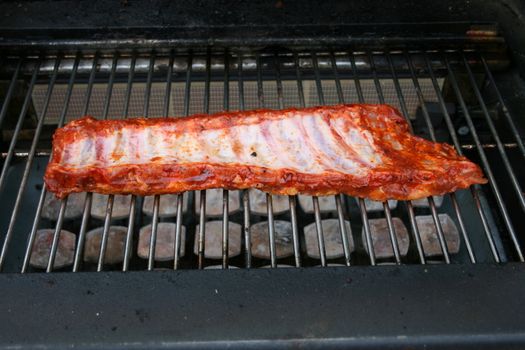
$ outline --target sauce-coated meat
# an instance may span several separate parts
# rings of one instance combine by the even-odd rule
[[[442,194],[486,182],[478,166],[461,156],[450,145],[431,142],[410,134],[408,125],[398,111],[387,105],[355,104],[272,111],[264,110],[198,115],[182,118],[145,118],[100,121],[88,116],[74,121],[56,131],[53,141],[53,155],[45,174],[45,182],[50,191],[61,197],[73,192],[95,192],[107,194],[126,194],[149,195],[215,188],[237,189],[256,188],[275,194],[292,195],[296,194],[325,195],[340,193],[377,200],[395,199],[404,200]]]

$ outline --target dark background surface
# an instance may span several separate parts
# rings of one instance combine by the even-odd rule
[[[501,28],[516,62],[523,68],[525,59],[524,1],[515,0],[493,1],[481,0],[459,1],[390,1],[386,0],[324,1],[275,0],[269,1],[167,1],[96,0],[92,1],[4,1],[0,3],[0,43],[12,42],[18,44],[23,41],[37,42],[51,38],[73,41],[78,40],[127,40],[127,45],[147,40],[155,41],[169,38],[172,44],[215,45],[233,43],[237,45],[266,45],[270,43],[284,45],[302,44],[307,45],[317,44],[332,45],[353,42],[357,45],[361,44],[358,38],[373,38],[379,47],[385,39],[425,36],[443,37],[452,33],[465,35],[465,29],[473,23],[494,22]],[[467,25],[451,25],[450,22],[460,22]],[[437,25],[444,22],[450,23],[446,25]]]
[[[201,271],[178,271],[56,274],[0,275],[0,347],[41,345],[45,348],[63,347],[74,342],[76,347],[99,348],[103,345],[121,348],[138,348],[148,346],[154,348],[254,348],[258,347],[317,348],[322,344],[340,348],[420,348],[522,348],[525,337],[525,316],[523,301],[525,290],[525,264],[508,264],[500,266],[489,265],[383,266],[377,267],[231,270]]]
[[[429,347],[436,348],[522,348],[525,341],[525,266],[521,264],[424,266],[260,270],[105,273],[0,275],[0,346],[64,347],[74,342],[78,347],[99,348],[104,345],[123,348],[156,347],[285,347],[292,348],[330,346],[337,347],[374,348],[380,346],[395,348]],[[254,1],[99,1],[0,1],[0,47],[49,45],[52,40],[64,41],[64,46],[90,43],[94,46],[184,45],[204,46],[213,45],[352,45],[356,47],[365,42],[381,47],[391,40],[400,43],[419,37],[451,38],[465,36],[472,23],[494,22],[501,29],[517,68],[525,67],[524,1],[516,1]]]

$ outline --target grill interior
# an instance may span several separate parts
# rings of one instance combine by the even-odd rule
[[[14,68],[0,96],[3,104],[0,112],[3,134],[0,191],[3,213],[0,217],[1,243],[0,268],[6,272],[76,271],[339,266],[392,264],[437,264],[523,261],[521,216],[525,207],[525,199],[522,191],[525,150],[520,134],[497,86],[498,74],[504,74],[507,62],[489,58],[476,50],[347,52],[339,51],[279,51],[253,53],[208,51],[204,52],[136,53],[127,54],[109,53],[43,54],[39,56],[8,56],[4,65]],[[299,107],[337,103],[387,103],[397,107],[408,120],[415,134],[425,138],[454,145],[458,151],[481,166],[490,183],[443,196],[408,202],[375,203],[342,195],[323,198],[271,196],[254,190],[246,191],[211,190],[150,198],[85,194],[58,201],[45,188],[42,177],[50,154],[51,136],[56,127],[89,113],[99,118],[157,117],[242,109]]]

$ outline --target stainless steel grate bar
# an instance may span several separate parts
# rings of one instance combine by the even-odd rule
[[[371,234],[370,225],[368,219],[368,215],[366,210],[366,206],[365,202],[363,198],[359,198],[358,202],[360,210],[360,214],[363,227],[365,234],[366,247],[369,255],[370,263],[372,266],[376,265],[376,259],[374,247],[372,238]],[[351,63],[353,78],[354,83],[359,103],[364,103],[364,97],[361,86],[360,79],[357,73],[357,69],[354,56],[353,54],[349,54],[349,58]]]
[[[57,222],[53,236],[53,239],[48,260],[46,272],[51,272],[53,268],[55,260],[56,254],[61,232],[67,204],[67,197],[62,199],[57,221]],[[61,127],[64,123],[67,111],[69,107],[72,92],[79,64],[80,59],[80,55],[78,52],[75,59],[74,65],[68,85],[63,107],[59,121],[59,127]],[[44,191],[44,185],[42,191]]]
[[[158,221],[159,217],[159,206],[160,196],[155,194],[154,198],[153,211],[152,224],[152,228],[150,238],[149,252],[148,259],[148,270],[153,270],[154,268],[155,256],[157,240]]]
[[[276,249],[275,240],[275,229],[273,211],[273,199],[270,194],[266,193],[267,210],[268,222],[269,246],[270,250],[271,265],[272,269],[277,267]]]
[[[82,259],[85,242],[85,238],[89,222],[93,195],[91,192],[86,194],[86,200],[82,216],[82,220],[78,239],[73,268],[73,272],[77,272],[80,267],[81,259]],[[108,116],[110,102],[113,88],[118,61],[118,54],[115,54],[113,57],[108,86],[106,92],[104,104],[104,115]],[[93,66],[90,75],[88,86],[85,97],[84,106],[82,112],[82,116],[88,113],[91,98],[96,69],[97,55],[95,55]]]
[[[132,196],[131,198],[128,225],[126,235],[125,247],[124,251],[123,264],[122,271],[128,271],[131,258],[133,241],[133,236],[135,217],[136,196]]]
[[[222,215],[222,269],[228,269],[229,257],[229,190],[223,190]],[[223,109],[227,112],[229,109],[229,84],[230,80],[229,63],[229,55],[228,50],[225,50],[224,57],[224,75],[223,98]]]
[[[206,54],[196,58],[204,68],[203,83],[199,82],[192,86],[192,82],[196,81],[192,70],[186,70],[186,83],[184,101],[185,114],[189,115],[190,107],[194,109],[195,101],[190,99],[191,92],[202,90],[205,112],[209,112],[212,108],[211,103],[216,108],[216,93],[221,93],[217,88],[217,80],[222,84],[223,110],[227,110],[237,102],[240,110],[244,109],[246,105],[245,98],[246,78],[244,69],[247,64],[252,64],[256,77],[250,78],[250,83],[256,88],[256,96],[260,107],[284,108],[289,87],[289,74],[295,71],[296,77],[290,77],[296,80],[298,97],[291,97],[301,106],[309,105],[314,101],[318,100],[320,104],[335,101],[344,102],[348,87],[347,83],[353,84],[350,88],[350,94],[356,94],[359,101],[363,104],[375,87],[379,102],[396,96],[404,116],[408,118],[408,109],[415,95],[421,107],[422,117],[431,139],[436,140],[437,131],[432,124],[427,106],[429,102],[437,101],[444,115],[447,128],[458,151],[461,155],[463,149],[471,149],[476,148],[480,153],[486,148],[496,148],[503,159],[507,170],[514,184],[514,189],[521,199],[521,208],[525,210],[525,203],[518,178],[513,171],[509,156],[506,152],[509,148],[518,148],[523,154],[523,143],[515,126],[496,84],[490,72],[484,57],[480,57],[481,67],[487,74],[487,81],[488,87],[494,87],[505,118],[509,123],[511,131],[517,131],[512,136],[516,137],[516,143],[504,144],[489,116],[487,106],[482,94],[482,89],[475,84],[474,75],[474,69],[469,60],[471,53],[456,52],[452,53],[446,52],[439,60],[433,59],[429,61],[428,54],[434,55],[434,52],[418,52],[398,51],[387,53],[367,53],[345,54],[346,61],[342,66],[342,53],[329,52],[327,53],[305,52],[258,54],[248,57],[225,50],[220,56],[212,56],[210,48]],[[494,143],[480,144],[479,137],[471,144],[460,144],[450,116],[447,112],[444,97],[436,78],[436,74],[447,73],[461,109],[468,113],[466,101],[463,97],[464,90],[458,79],[458,69],[466,73],[465,77],[477,100],[480,104],[480,108],[494,138]],[[474,186],[470,189],[472,196],[471,209],[462,206],[464,198],[451,193],[449,206],[440,210],[450,210],[454,212],[454,218],[462,240],[466,244],[461,249],[469,254],[456,257],[460,259],[468,259],[474,264],[478,259],[476,249],[479,243],[474,247],[471,242],[474,232],[472,225],[481,224],[486,236],[489,248],[495,261],[504,260],[507,246],[496,246],[497,233],[492,231],[493,224],[491,214],[487,209],[484,197],[479,193],[483,189],[479,186]],[[427,259],[422,239],[419,232],[415,214],[421,212],[410,202],[406,202],[406,210],[402,208],[404,214],[409,214],[402,218],[410,229],[414,247],[414,254],[402,255],[399,238],[396,233],[397,223],[393,217],[399,211],[392,211],[387,203],[383,203],[382,213],[369,213],[363,199],[358,199],[358,206],[363,228],[363,240],[368,252],[368,256],[371,265],[376,265],[376,253],[373,247],[375,236],[372,240],[372,235],[369,218],[381,217],[385,220],[388,230],[390,242],[392,246],[393,260],[397,263],[417,261],[425,265]],[[43,124],[47,114],[51,114],[51,105],[49,100],[54,99],[58,96],[65,101],[60,110],[58,126],[62,126],[69,109],[69,101],[78,92],[74,89],[79,79],[78,74],[81,64],[91,66],[86,90],[82,98],[83,106],[75,111],[83,110],[83,114],[87,114],[89,109],[99,66],[96,61],[100,58],[97,52],[92,60],[82,57],[80,53],[75,56],[75,60],[68,59],[72,64],[72,70],[67,70],[72,75],[64,77],[60,73],[64,62],[60,58],[51,60],[54,64],[59,66],[58,71],[54,70],[52,75],[48,75],[48,88],[42,92],[45,101],[49,107],[44,104],[45,109],[38,109],[38,123]],[[348,266],[363,263],[359,251],[353,255],[347,232],[347,217],[356,214],[351,206],[347,206],[344,197],[334,195],[335,205],[333,213],[322,214],[320,207],[320,197],[312,197],[313,211],[313,222],[317,235],[317,242],[319,250],[319,258],[321,266],[327,266],[332,258],[328,254],[328,231],[323,232],[324,223],[323,218],[336,218],[341,236],[342,257],[337,260]],[[57,222],[53,223],[53,239],[50,245],[50,252],[45,270],[49,272],[53,270],[55,257],[61,249],[61,232],[64,227],[68,230],[74,225],[80,224],[80,229],[74,254],[73,271],[81,270],[86,234],[89,226],[91,208],[93,200],[92,194],[87,194],[86,199],[79,210],[82,214],[78,221],[71,220],[66,214],[73,202],[66,199],[59,203]],[[241,236],[241,251],[243,255],[243,266],[252,267],[251,238],[250,226],[254,223],[250,208],[249,190],[242,191],[241,204],[243,215],[232,215],[229,211],[229,197],[233,194],[224,189],[222,200],[222,236],[221,245],[222,268],[228,268],[232,261],[230,250],[231,238],[229,234],[230,220],[243,222],[243,230]],[[173,50],[168,57],[159,57],[154,54],[139,56],[135,53],[128,66],[133,67],[139,62],[148,69],[139,71],[146,73],[144,97],[143,116],[148,117],[150,106],[153,111],[153,103],[158,103],[156,99],[152,99],[157,77],[155,73],[160,60],[165,60],[171,62],[167,68],[165,94],[162,104],[165,117],[169,114],[171,100],[179,97],[173,90],[175,85],[172,80],[176,64]],[[290,253],[290,260],[298,267],[313,264],[311,260],[302,261],[304,256],[310,256],[309,248],[305,250],[300,232],[308,222],[303,222],[302,216],[309,213],[305,208],[305,213],[297,208],[299,204],[296,196],[288,196],[289,215],[283,214],[290,219],[293,242],[293,259]],[[28,157],[27,162],[32,162],[35,156],[48,156],[52,154],[48,151],[37,152],[36,144],[40,145],[40,133],[43,129],[41,125],[31,144],[36,146],[29,151],[15,151],[16,144],[24,131],[22,126],[30,106],[31,101],[21,106],[21,112],[17,122],[20,126],[12,132],[13,136],[10,147],[4,154],[9,167],[13,161],[13,156]],[[279,234],[275,217],[279,218],[282,212],[278,208],[275,196],[266,195],[266,213],[268,222],[269,256],[271,267],[277,267],[280,260],[276,245]],[[205,247],[206,207],[206,191],[201,191],[200,216],[187,219],[189,227],[196,224],[200,224],[200,228],[197,233],[196,250],[198,257],[198,268],[204,268],[206,262]],[[41,223],[49,224],[41,218],[48,193],[44,185],[41,191],[27,244],[22,267],[22,272],[28,272],[33,245],[36,239],[36,234]],[[110,227],[113,221],[112,214],[112,207],[117,204],[115,196],[109,196],[104,217],[104,225],[96,269],[100,272],[104,267],[104,261],[108,243],[112,238]],[[137,197],[133,196],[128,219],[129,223],[126,234],[123,268],[124,272],[129,269],[131,260],[137,215],[144,215],[135,209]],[[181,255],[183,211],[183,195],[178,195],[177,200],[176,226],[174,252],[174,268],[179,268],[193,259],[182,259]],[[148,270],[155,269],[155,251],[161,213],[160,196],[154,196],[153,203],[152,233],[150,237],[149,254],[147,261]],[[508,206],[501,198],[496,214],[503,219],[512,241],[511,249],[515,249],[519,260],[523,260],[521,253],[521,247],[509,215],[514,209]],[[103,117],[107,118],[112,102],[113,86],[117,81],[117,72],[121,71],[120,57],[116,54],[111,56],[104,56],[106,61],[110,60],[113,64],[106,93],[104,97]],[[443,253],[442,258],[448,264],[453,256],[447,250],[448,236],[446,241],[438,212],[438,208],[434,202],[433,198],[428,198],[430,214],[432,214],[433,223],[437,230],[437,238]],[[137,113],[131,99],[135,94],[137,89],[142,88],[135,84],[139,79],[134,78],[138,71],[134,69],[128,72],[123,108],[125,116]],[[32,99],[33,88],[38,82],[39,76],[49,74],[36,68],[31,77],[30,90],[24,101]],[[2,112],[16,89],[13,77],[9,84],[0,113],[0,121]],[[24,167],[23,186],[19,189],[18,196],[24,191],[31,166],[26,163]],[[426,98],[428,86],[423,85],[423,78],[426,84],[431,81],[437,100]],[[11,215],[11,231],[15,231],[14,225],[21,210],[16,208],[23,205],[15,202],[15,216]],[[58,91],[59,78],[68,78],[66,89],[53,93],[53,86]],[[467,215],[473,208],[480,216],[480,221],[474,223],[470,222],[471,218]],[[230,67],[236,68],[237,87],[231,85]],[[268,76],[275,81],[276,90],[267,92]],[[189,61],[188,67],[193,67],[193,55],[182,56]],[[415,94],[408,96],[406,82],[410,78],[411,82],[409,89]],[[2,250],[6,251],[10,236],[6,235]],[[442,69],[444,66],[448,72],[433,70],[433,63]],[[20,58],[16,62],[19,71],[16,75],[23,70]],[[0,176],[0,185],[7,181],[5,174]],[[483,165],[493,167],[495,166],[482,158]],[[229,96],[234,89],[238,88],[238,96]],[[488,176],[491,181],[491,186],[500,186],[493,181],[493,177]],[[471,119],[470,128],[479,128]],[[357,68],[356,61],[367,63]],[[319,61],[322,54],[325,63],[321,66]],[[376,62],[380,62],[382,71],[377,69]],[[451,61],[453,55],[462,59]],[[2,267],[4,258],[0,257],[0,267]],[[428,72],[422,69],[422,65],[427,67]],[[499,187],[492,192],[501,192]],[[355,231],[352,238],[356,239],[357,234]],[[42,61],[34,60],[37,65]],[[402,72],[395,67],[402,67]],[[372,90],[368,89],[371,82]],[[363,78],[368,80],[363,84]],[[484,259],[481,253],[479,259]],[[188,194],[195,197],[193,192]],[[355,249],[359,249],[358,242]],[[190,204],[195,202],[190,199]],[[82,72],[87,73],[85,68]],[[11,232],[11,236],[16,236]]]
[[[0,254],[0,272],[3,267],[7,253],[7,250],[14,231],[15,223],[17,218],[25,188],[28,179],[37,145],[38,139],[40,135],[47,112],[50,100],[58,74],[58,68],[60,64],[60,57],[56,57],[55,64],[52,76],[47,89],[44,105],[39,116],[33,139],[20,184],[13,209]],[[23,120],[27,111],[31,95],[36,79],[38,69],[35,69],[30,85],[17,125],[18,132],[16,132],[10,145],[9,151],[12,153],[20,130],[22,120]],[[0,190],[2,187],[4,178],[0,179]],[[7,166],[7,159],[3,166]],[[40,61],[36,64],[39,68]]]
[[[17,64],[14,72],[8,87],[1,110],[0,111],[0,128],[3,124],[3,122],[8,110],[16,84],[21,68],[24,63],[24,58],[20,58],[17,60]]]
[[[493,137],[496,142],[498,150],[516,193],[520,204],[523,211],[525,211],[525,198],[521,187],[507,155],[497,130],[490,116],[482,95],[476,83],[476,81],[469,64],[463,52],[460,54],[473,90],[479,103],[486,121]]]
[[[339,195],[334,196],[336,205],[336,209],[338,217],[339,229],[343,245],[343,249],[345,257],[345,264],[350,267],[350,250],[348,240],[347,232],[345,223],[344,212],[341,204],[341,200]],[[318,96],[319,100],[322,104],[325,104],[325,100],[319,72],[319,66],[317,56],[312,56],[316,83]],[[332,51],[331,56],[332,69],[336,86],[336,91],[338,98],[339,102],[342,103],[344,99],[343,95],[342,88],[336,67],[335,60],[335,56]]]
[[[102,271],[104,263],[106,249],[110,227],[114,200],[114,195],[110,194],[108,198],[101,242],[100,247],[97,271]],[[129,108],[136,63],[137,56],[134,52],[131,58],[130,69],[128,76],[128,79],[126,87],[125,99],[123,117],[127,119],[129,112]],[[108,115],[111,98],[111,94],[106,95],[106,102],[104,110],[103,119],[107,119]],[[108,93],[112,91],[114,81],[110,81],[111,89],[108,85]],[[136,201],[132,201],[132,207]],[[135,209],[131,208],[130,211]]]
[[[39,199],[35,216],[31,230],[26,247],[26,251],[24,257],[24,261],[22,264],[22,268],[21,272],[24,273],[26,272],[29,265],[29,261],[33,247],[33,245],[40,220],[40,217],[46,196],[47,191],[44,185],[40,194],[40,199]],[[34,74],[38,73],[38,68],[36,68]]]
[[[176,230],[175,234],[174,257],[174,269],[178,269],[180,263],[181,247],[181,241],[182,223],[182,219],[183,211],[182,213],[183,198],[183,194],[177,194],[177,207]]]
[[[83,254],[83,248],[85,244],[85,238],[88,224],[89,220],[92,203],[92,193],[87,193],[86,198],[84,205],[83,211],[80,231],[78,237],[77,243],[77,247],[75,253],[73,267],[72,272],[78,272]]]
[[[433,197],[428,197],[427,200],[429,204],[431,211],[432,217],[435,225],[438,238],[445,262],[450,264],[450,259],[444,236],[443,230],[438,216],[437,211]],[[406,104],[396,72],[392,63],[392,59],[390,53],[387,53],[386,56],[390,67],[390,71],[393,79],[397,97],[402,109],[402,113],[409,126],[411,131],[413,132],[413,126],[410,120]],[[433,129],[431,128],[431,124],[426,124],[429,128],[432,141],[435,141],[435,137]],[[420,100],[422,100],[421,104],[425,109],[424,102],[421,96]],[[417,230],[414,235],[419,233]],[[430,122],[429,117],[427,122]]]
[[[152,228],[150,237],[150,241],[148,261],[148,270],[154,270],[155,254],[157,240],[158,226],[159,216],[160,196],[155,194],[154,198],[153,209],[152,224]],[[144,118],[149,118],[149,104],[150,98],[154,64],[155,64],[155,53],[153,52],[150,57],[149,67],[148,72],[146,85],[144,99],[144,107],[143,114]]]
[[[54,264],[61,231],[64,217],[67,203],[68,196],[61,201],[59,213],[55,230],[53,235],[53,239],[48,260],[46,271],[47,273],[52,272]]]
[[[114,203],[114,196],[110,195],[107,202],[105,220],[104,218],[103,232],[100,247],[98,260],[97,267],[97,272],[103,271],[106,250],[108,237],[109,232],[111,223],[111,219]]]
[[[503,217],[504,223],[508,230],[517,255],[520,261],[524,262],[524,257],[518,240],[513,226],[510,219],[506,206],[502,198],[501,193],[493,175],[492,170],[485,153],[483,149],[473,122],[465,102],[455,74],[450,65],[449,59],[445,55],[444,60],[448,70],[451,84],[465,117],[470,130],[474,139],[479,154],[485,169],[486,174],[496,199],[497,204]]]
[[[390,207],[387,200],[383,204],[383,208],[387,222],[388,229],[393,251],[396,264],[401,264],[399,249],[396,232],[393,224],[390,209]],[[383,92],[378,76],[373,56],[370,52],[367,55],[370,61],[370,66],[373,78],[374,84],[378,97],[380,103],[384,104],[385,100]],[[411,133],[413,129],[409,123]],[[406,111],[405,107],[402,113]],[[408,117],[404,114],[405,119]]]
[[[321,266],[326,266],[326,253],[324,235],[321,219],[321,216],[319,204],[319,200],[317,196],[312,197],[314,211],[315,223],[316,230],[317,234],[319,253],[320,254]],[[318,100],[321,105],[325,105],[325,101],[321,83],[320,74],[317,56],[316,56],[315,52],[311,52],[312,62],[315,78]]]
[[[268,225],[269,245],[271,268],[276,268],[277,266],[276,250],[275,239],[275,225],[273,213],[273,200],[272,195],[266,193],[266,205],[268,221]],[[260,59],[260,55],[258,54],[256,55],[257,75],[257,92],[258,98],[259,108],[265,108],[262,74]]]
[[[424,57],[428,73],[432,83],[441,110],[444,116],[448,131],[458,154],[463,155],[463,153],[451,118],[446,107],[444,98],[438,83],[437,82],[432,65],[427,53],[424,53]],[[496,262],[501,261],[495,246],[494,240],[491,234],[486,217],[481,205],[478,193],[480,189],[476,186],[471,186],[470,190],[474,200],[477,211],[480,217],[485,234],[493,257]]]
[[[511,115],[509,110],[506,105],[493,76],[492,72],[491,72],[487,63],[483,55],[479,54],[485,72],[488,79],[490,83],[493,87],[501,107],[503,113],[510,128],[523,157],[525,158],[525,148],[524,144]]]
[[[244,190],[242,194],[243,212],[243,230],[245,253],[245,264],[246,268],[251,268],[252,261],[251,248],[250,216],[249,195],[249,190]],[[243,60],[242,54],[239,54],[238,59],[238,88],[239,108],[242,112],[245,109],[244,92]]]
[[[90,214],[92,203],[92,193],[87,193],[84,205],[81,224],[77,242],[77,247],[75,253],[72,272],[77,272],[80,267],[81,259],[82,259],[86,233],[89,222]],[[83,107],[81,115],[86,115],[88,111],[92,93],[98,58],[98,53],[95,53],[93,60],[93,65],[92,65],[86,93],[85,92]],[[110,76],[114,78],[116,70],[118,56],[116,53],[113,58]],[[114,84],[110,84],[112,88]],[[41,217],[39,213],[37,217]],[[29,256],[27,256],[28,260]]]
[[[31,102],[31,97],[38,75],[38,71],[40,63],[40,59],[36,64],[37,65],[33,73],[19,116],[10,142],[8,152],[5,158],[0,175],[0,190],[3,190],[4,186],[5,179],[13,156],[16,144],[23,122],[25,118]]]
[[[182,224],[183,209],[182,211],[184,193],[179,193],[177,196],[177,206],[175,239],[174,250],[174,258],[173,269],[178,269],[180,264],[181,246]],[[203,268],[204,248],[205,226],[205,217],[206,213],[205,209],[206,205],[206,195],[205,191],[201,191],[201,203],[200,222],[203,224],[200,226],[199,239],[199,243],[202,239],[202,248],[199,244],[199,268]],[[186,76],[186,80],[184,100],[184,115],[189,116],[189,111],[191,91],[191,79],[192,71],[191,66],[193,59],[192,53],[190,50],[188,57],[188,67]],[[209,92],[210,70],[210,64],[208,61],[206,65],[207,75],[206,81],[207,87],[207,92],[205,96],[205,108],[209,110]]]
[[[423,115],[432,141],[437,141],[434,128],[430,119],[430,115],[428,111],[423,93],[414,69],[414,65],[411,58],[408,53],[404,53],[405,60],[408,64],[413,84],[422,109]],[[455,194],[451,192],[450,196],[455,212],[460,228],[461,233],[467,249],[472,264],[476,262],[475,256],[471,244],[470,239],[467,233],[464,225],[462,216]],[[446,241],[444,240],[444,244],[440,242],[440,244],[443,249],[446,245]],[[432,213],[435,211],[435,205],[433,205],[433,210],[431,206]],[[438,219],[439,227],[442,227]],[[448,251],[442,250],[448,254]],[[441,238],[439,237],[440,241],[441,242]]]
[[[290,214],[292,229],[292,235],[294,251],[294,255],[295,263],[296,267],[300,267],[301,263],[300,251],[299,234],[297,222],[297,207],[296,209],[297,202],[294,196],[289,196],[288,199],[289,204]],[[284,109],[284,105],[283,90],[279,57],[276,53],[274,56],[275,70],[275,74],[277,91],[279,106],[280,109]],[[304,95],[303,98],[304,101]]]

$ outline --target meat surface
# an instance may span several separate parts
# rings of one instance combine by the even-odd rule
[[[382,201],[388,199],[408,200],[443,194],[474,184],[487,183],[479,167],[457,153],[450,145],[431,142],[410,134],[408,124],[397,110],[387,105],[356,104],[281,110],[261,110],[241,112],[225,112],[212,115],[198,115],[181,118],[145,118],[99,121],[89,116],[76,120],[57,130],[53,139],[53,154],[45,174],[46,187],[60,199],[74,192],[96,192],[106,194],[154,195],[215,188],[237,189],[256,188],[273,194],[292,195],[298,194],[318,195],[345,194]]]

